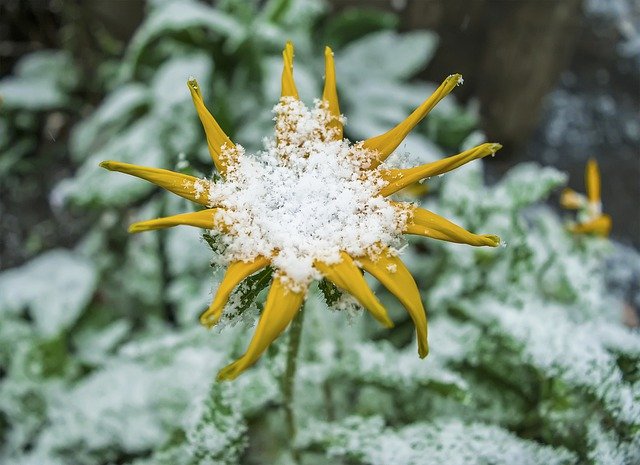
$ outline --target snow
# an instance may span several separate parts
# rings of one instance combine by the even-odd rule
[[[276,125],[275,138],[265,141],[265,149],[252,157],[239,144],[233,148],[223,147],[223,158],[234,158],[224,182],[210,183],[209,194],[210,205],[217,207],[216,220],[226,226],[225,240],[227,259],[249,261],[260,255],[273,258],[273,266],[290,281],[292,289],[321,277],[312,265],[317,260],[331,264],[339,261],[341,250],[354,257],[372,256],[381,244],[394,246],[400,243],[401,232],[408,215],[377,194],[384,184],[378,169],[364,171],[374,154],[357,144],[351,144],[346,140],[335,140],[333,130],[327,126],[332,118],[325,103],[317,100],[313,108],[307,108],[300,100],[284,97],[274,108]]]

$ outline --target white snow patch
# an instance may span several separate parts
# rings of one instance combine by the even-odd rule
[[[378,170],[365,170],[375,154],[345,139],[334,140],[335,130],[328,125],[333,119],[325,102],[316,99],[314,108],[307,108],[300,100],[284,98],[274,107],[275,137],[266,141],[264,150],[254,155],[246,154],[241,146],[231,148],[223,147],[223,157],[232,157],[236,159],[228,169],[224,182],[210,183],[209,198],[210,205],[217,207],[216,221],[225,225],[226,256],[230,260],[249,261],[260,255],[273,257],[273,265],[295,288],[321,276],[312,266],[316,260],[331,263],[339,262],[341,250],[354,257],[372,255],[381,243],[392,247],[399,244],[402,229],[408,218],[409,212],[399,210],[377,193],[385,184]]]

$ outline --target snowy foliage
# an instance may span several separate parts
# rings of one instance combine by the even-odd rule
[[[516,463],[524,465],[568,465],[576,463],[576,456],[565,450],[542,446],[533,442],[522,440],[497,427],[478,423],[464,424],[458,420],[411,424],[395,430],[385,426],[384,420],[378,417],[363,418],[349,417],[341,422],[315,425],[312,432],[300,439],[310,446],[317,445],[327,448],[327,453],[333,457],[345,457],[360,463],[374,465],[436,465],[445,463],[453,465],[508,465]]]
[[[220,329],[209,332],[197,326],[198,313],[205,309],[220,278],[207,244],[214,248],[229,246],[186,227],[127,237],[126,225],[136,220],[186,211],[185,202],[124,176],[107,176],[96,167],[99,160],[113,158],[144,165],[171,167],[192,175],[208,176],[210,159],[185,83],[189,75],[197,75],[208,103],[231,138],[246,143],[247,151],[259,149],[272,124],[268,109],[279,100],[280,47],[289,38],[296,42],[296,80],[302,97],[319,95],[323,64],[316,60],[319,37],[334,46],[347,134],[354,140],[384,131],[408,114],[433,88],[433,84],[407,80],[425,66],[438,39],[428,32],[397,33],[393,16],[375,12],[328,17],[320,2],[305,0],[254,2],[225,0],[215,8],[192,0],[156,0],[148,2],[148,16],[133,40],[96,110],[73,128],[69,151],[77,170],[54,189],[50,200],[57,209],[72,206],[88,216],[86,232],[73,250],[54,250],[0,276],[0,463],[23,465],[200,465],[287,462],[294,446],[308,463],[390,465],[445,464],[546,464],[629,465],[640,463],[640,334],[621,323],[623,293],[609,291],[610,281],[627,281],[640,266],[636,251],[624,251],[625,260],[613,259],[614,247],[606,240],[568,235],[560,218],[543,203],[567,182],[564,174],[532,164],[516,167],[494,186],[484,183],[481,161],[427,182],[429,195],[413,200],[475,232],[500,234],[506,245],[492,250],[412,238],[421,247],[408,247],[402,256],[418,283],[429,317],[430,356],[421,361],[415,354],[414,327],[399,303],[380,286],[375,289],[398,326],[390,333],[353,308],[342,294],[321,281],[307,297],[294,405],[301,429],[295,445],[283,427],[281,379],[287,335],[271,346],[261,361],[231,384],[215,384],[213,373],[243,352],[272,272],[241,285],[232,298],[236,313],[224,316]],[[29,150],[29,140],[13,124],[54,108],[73,107],[74,66],[66,54],[37,52],[0,83],[0,90],[38,87],[29,101],[7,100],[16,119],[0,122],[0,148],[8,148],[0,164],[0,181]],[[477,116],[450,97],[436,108],[388,163],[426,162],[447,154],[482,141],[482,133],[472,131]],[[612,259],[617,266],[614,277],[606,266]]]

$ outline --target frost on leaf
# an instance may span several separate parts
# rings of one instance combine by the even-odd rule
[[[85,308],[95,289],[97,276],[93,265],[83,257],[70,251],[59,249],[44,254],[20,268],[8,271],[0,274],[0,315],[20,312],[26,307],[42,335],[53,336],[72,326]]]
[[[187,434],[188,448],[196,463],[216,463],[222,465],[232,465],[238,463],[242,453],[247,446],[246,432],[247,428],[238,398],[232,394],[233,387],[227,384],[220,384],[214,382],[204,403],[203,410],[196,424]]]
[[[431,423],[415,423],[397,429],[386,427],[384,421],[379,417],[350,417],[338,423],[314,423],[301,436],[300,443],[307,447],[320,446],[327,449],[330,456],[341,459],[353,460],[357,463],[376,465],[400,464],[405,465],[484,465],[489,463],[495,465],[511,465],[516,463],[523,465],[569,465],[577,463],[577,457],[566,450],[560,448],[556,449],[533,442],[521,439],[498,427],[479,423],[465,424],[457,420],[441,420]]]

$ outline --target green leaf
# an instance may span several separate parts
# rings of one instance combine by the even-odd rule
[[[239,399],[231,385],[213,382],[208,397],[204,403],[204,407],[200,419],[193,429],[187,432],[187,438],[191,451],[198,464],[215,463],[223,465],[237,464],[248,444],[247,431],[247,425],[242,413]]]
[[[271,0],[263,7],[263,15],[269,22],[278,23],[286,13],[289,8],[291,8],[292,0]]]
[[[144,85],[136,83],[134,84],[126,84],[118,88],[109,94],[94,113],[75,127],[70,142],[72,155],[75,161],[79,161],[90,155],[93,148],[105,145],[124,128],[131,123],[134,117],[149,104],[150,94]]]
[[[317,283],[320,290],[321,290],[327,306],[331,307],[339,300],[342,295],[342,291],[341,291],[331,282],[324,278]]]
[[[447,114],[440,112],[434,112],[426,122],[429,134],[431,138],[441,145],[456,150],[479,124],[479,120],[478,116],[471,112],[459,108],[454,111]]]
[[[237,289],[232,295],[230,300],[237,302],[233,309],[233,316],[239,316],[248,309],[262,291],[268,287],[271,281],[273,272],[273,268],[269,266],[263,270],[247,278],[239,285]]]
[[[21,138],[16,141],[2,153],[2,157],[0,157],[0,179],[5,179],[9,180],[13,173],[26,171],[31,172],[29,168],[33,169],[32,164],[27,158],[28,154],[33,152],[36,146],[36,141],[31,138]],[[21,163],[22,158],[26,159]]]
[[[52,202],[61,205],[71,200],[78,205],[85,205],[96,204],[112,206],[128,205],[146,196],[154,189],[154,185],[134,177],[119,173],[109,172],[99,167],[100,162],[106,160],[115,160],[139,165],[155,167],[163,167],[165,156],[164,151],[160,144],[161,128],[158,121],[151,117],[145,117],[139,119],[100,150],[87,159],[77,172],[75,177],[64,180],[56,186],[52,194]]]
[[[4,109],[19,110],[42,111],[64,107],[67,102],[67,96],[57,88],[53,82],[41,79],[29,78],[15,78],[11,77],[0,81],[0,92]]]
[[[44,111],[64,107],[69,104],[69,91],[77,84],[78,74],[72,59],[68,53],[63,51],[40,51],[26,55],[15,66],[15,76],[8,77],[0,81],[0,93],[3,109],[12,110]]]
[[[550,167],[541,167],[534,163],[521,163],[509,171],[507,175],[500,183],[496,189],[494,195],[498,198],[502,197],[515,208],[527,206],[545,198],[555,189],[566,183],[567,178],[565,174]]]
[[[209,79],[213,66],[211,58],[205,52],[186,56],[173,57],[165,61],[155,73],[151,84],[153,111],[161,117],[172,118],[172,107],[185,103],[189,103],[190,110],[194,115],[196,111],[192,107],[190,94],[186,84],[190,76],[195,76],[198,80],[200,85],[209,95],[206,100],[210,100],[211,95]]]
[[[215,255],[219,255],[223,254],[226,247],[223,240],[224,236],[213,231],[211,232],[206,232],[203,234],[203,238],[212,251]]]
[[[434,33],[425,31],[418,31],[401,34],[391,31],[383,31],[368,35],[356,41],[350,43],[336,54],[336,67],[342,80],[354,79],[361,81],[364,72],[370,82],[380,79],[388,80],[409,78],[425,67],[434,54],[438,40]]]
[[[329,22],[324,32],[326,44],[334,48],[341,48],[346,44],[368,34],[374,33],[383,29],[392,29],[396,28],[399,22],[397,15],[379,10],[373,9],[362,9],[348,9],[334,16]]]
[[[416,465],[425,463],[459,465],[510,465],[516,463],[524,465],[544,464],[553,465],[571,465],[577,463],[577,456],[565,449],[546,446],[535,441],[522,439],[500,427],[478,423],[465,423],[459,419],[453,418],[431,419],[427,422],[418,422],[397,428],[385,427],[385,421],[380,417],[365,418],[353,416],[334,423],[315,422],[300,433],[299,443],[308,447],[316,446],[326,450],[329,456],[335,459],[345,459],[350,462],[366,464],[399,463],[406,465]],[[400,456],[402,461],[395,461]]]
[[[26,307],[41,335],[54,336],[73,325],[85,308],[93,294],[97,283],[97,274],[92,263],[68,250],[58,249],[43,254],[19,268],[0,273],[0,314],[9,313],[17,313]]]
[[[66,339],[60,335],[59,336],[42,341],[32,347],[31,351],[28,352],[25,363],[30,375],[39,378],[59,377],[64,375],[70,362],[72,361],[67,344]]]
[[[243,27],[235,18],[223,12],[203,4],[187,0],[181,2],[168,2],[153,11],[151,15],[142,25],[133,38],[124,63],[130,68],[125,68],[125,73],[130,75],[147,47],[158,39],[169,35],[181,32],[188,32],[198,28],[216,32],[224,37],[234,37],[242,33]]]

